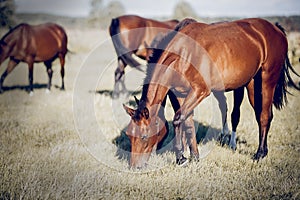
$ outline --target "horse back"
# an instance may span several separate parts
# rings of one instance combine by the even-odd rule
[[[9,57],[13,57],[14,59],[26,62],[39,62],[44,61],[51,60],[55,59],[58,53],[67,54],[67,36],[63,28],[55,24],[51,23],[36,25],[34,26],[24,23],[18,25],[6,34],[2,39],[6,44],[9,49]]]
[[[276,26],[265,20],[256,18],[207,25],[199,23],[193,23],[186,26],[174,37],[167,47],[169,52],[173,52],[172,55],[166,52],[160,57],[159,64],[165,60],[170,60],[170,56],[175,60],[179,60],[180,65],[174,65],[176,71],[184,75],[192,74],[195,79],[202,78],[213,89],[222,89],[230,90],[247,84],[255,75],[260,69],[268,71],[279,72],[284,61],[287,49],[287,44],[285,35]],[[197,80],[190,80],[191,83]]]
[[[32,27],[32,35],[34,40],[33,43],[34,47],[35,45],[36,57],[36,61],[42,61],[53,58],[59,53],[63,54],[64,56],[67,52],[67,36],[65,30],[60,26],[56,24],[52,23],[47,23],[45,24],[37,25]]]
[[[117,18],[118,22],[118,26],[114,28],[112,23],[110,29],[110,33],[114,32],[116,33],[120,33],[121,40],[124,47],[136,53],[136,55],[145,58],[147,53],[145,49],[148,48],[144,45],[150,45],[153,40],[158,33],[165,33],[169,30],[174,28],[178,21],[174,20],[165,21],[163,22],[134,15],[124,15]]]

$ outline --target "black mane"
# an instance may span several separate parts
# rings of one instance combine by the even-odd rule
[[[5,38],[17,29],[22,26],[27,25],[29,24],[24,23],[20,23],[22,24],[19,24],[16,26],[10,29],[0,40],[2,42],[6,42],[4,41],[5,39]]]
[[[146,78],[145,78],[143,86],[142,99],[145,99],[148,91],[148,84],[149,84],[152,77],[153,72],[159,59],[169,43],[174,38],[176,34],[189,24],[197,22],[197,21],[191,18],[187,18],[179,22],[176,27],[170,32],[163,37],[162,38],[160,41],[158,41],[156,46],[154,46],[152,54],[148,62],[147,67]]]
[[[286,33],[284,28],[277,22],[274,24],[282,31],[285,36],[286,36]]]
[[[173,30],[167,34],[158,42],[156,47],[153,50],[153,52],[148,62],[147,67],[146,76],[144,80],[143,87],[142,98],[140,99],[145,99],[148,91],[148,87],[152,77],[156,64],[164,51],[169,43],[175,36],[177,33],[177,31]]]

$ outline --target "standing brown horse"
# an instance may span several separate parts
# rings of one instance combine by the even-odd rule
[[[0,41],[0,64],[9,57],[10,58],[7,69],[2,75],[0,81],[0,92],[3,92],[3,87],[2,89],[3,82],[6,77],[15,67],[19,62],[25,62],[28,64],[29,72],[29,84],[30,92],[34,91],[33,90],[33,66],[34,62],[44,62],[45,66],[46,66],[49,79],[47,88],[50,90],[53,71],[52,70],[52,63],[56,58],[60,58],[61,70],[62,84],[61,89],[64,89],[64,72],[65,56],[68,51],[67,46],[67,36],[63,28],[57,24],[49,23],[39,25],[31,26],[31,25],[22,23],[11,29],[8,33],[4,35]]]
[[[160,37],[160,35],[168,32],[174,29],[178,22],[177,20],[162,21],[158,21],[150,19],[144,18],[134,15],[126,15],[116,18],[112,19],[109,29],[110,36],[112,37],[112,41],[116,52],[118,57],[118,66],[115,72],[115,83],[114,92],[117,97],[120,92],[125,92],[126,88],[124,83],[124,79],[125,67],[129,65],[140,70],[140,63],[135,60],[132,56],[134,54],[139,57],[146,60],[149,55],[148,49],[151,48],[150,45],[156,36]]]
[[[249,100],[254,110],[259,129],[259,147],[253,159],[258,160],[265,157],[268,153],[267,136],[273,116],[272,103],[279,110],[286,102],[286,79],[293,82],[289,74],[289,70],[294,71],[287,56],[288,45],[284,30],[278,25],[274,25],[265,20],[254,18],[210,25],[199,23],[192,23],[178,32],[174,31],[170,33],[162,40],[149,63],[156,63],[154,67],[147,67],[148,71],[145,81],[139,106],[137,110],[131,110],[132,119],[128,126],[127,133],[130,137],[132,146],[136,151],[131,153],[131,167],[143,167],[151,154],[152,143],[149,138],[155,136],[154,125],[159,126],[157,115],[162,101],[169,90],[184,99],[174,117],[173,122],[175,129],[175,145],[176,163],[180,165],[184,164],[188,161],[183,155],[182,134],[186,133],[184,123],[191,115],[196,106],[213,91],[224,91],[237,90],[247,86]],[[199,156],[194,132],[190,137],[191,154]],[[127,112],[129,108],[125,107]]]

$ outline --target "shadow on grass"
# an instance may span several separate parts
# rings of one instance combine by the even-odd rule
[[[112,98],[119,98],[117,97],[113,97],[114,93],[113,92],[115,91],[111,90],[98,90],[94,91],[89,91],[90,93],[94,93],[102,95],[111,97]],[[119,95],[126,95],[127,97],[132,96],[133,98],[133,96],[141,94],[141,90],[135,91],[128,90],[126,94],[123,93]]]
[[[218,129],[203,125],[203,124],[196,121],[194,121],[196,130],[196,136],[197,144],[204,144],[210,141],[214,140],[218,140],[220,129]],[[116,156],[120,159],[124,159],[128,161],[129,161],[131,149],[131,144],[126,132],[127,127],[125,127],[121,132],[119,136],[115,138],[112,142],[118,147],[116,154]],[[169,132],[162,141],[158,144],[156,153],[158,154],[162,154],[168,151],[173,151],[173,140],[175,135],[172,123],[170,120],[168,123],[169,128]]]
[[[2,192],[1,190],[0,192],[0,200],[3,200],[1,199],[6,200],[13,199],[10,193],[6,191]]]
[[[30,91],[29,85],[16,85],[12,86],[3,86],[2,89],[3,87],[3,92],[15,90],[22,90],[28,92]],[[43,84],[35,83],[34,85],[33,83],[33,87],[34,91],[36,89],[42,89],[47,88],[47,84]],[[55,85],[54,87],[56,87]]]

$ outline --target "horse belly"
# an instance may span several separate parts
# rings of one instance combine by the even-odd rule
[[[63,51],[63,48],[67,48],[63,46],[63,38],[61,38],[60,34],[56,31],[55,27],[51,27],[53,28],[48,28],[35,34],[36,35],[35,40],[36,52],[35,61],[38,62],[46,61],[55,59],[58,55],[58,53]]]
[[[217,56],[213,62],[218,70],[216,72],[221,74],[221,75],[225,91],[226,90],[230,90],[238,88],[247,84],[255,75],[260,67],[263,60],[260,49],[259,47],[249,42],[246,42],[242,45],[236,45],[236,47],[231,46],[233,47],[221,48],[223,52],[215,53]],[[220,83],[217,84],[220,85]]]
[[[56,40],[54,39],[50,39],[48,40],[38,40],[36,43],[36,52],[35,61],[38,62],[46,61],[48,60],[55,59],[55,58],[60,50]]]
[[[224,89],[227,90],[231,90],[236,89],[245,85],[250,82],[250,80],[254,77],[257,72],[259,68],[259,64],[257,63],[252,63],[254,64],[246,65],[241,65],[229,66],[224,69],[223,74]]]

